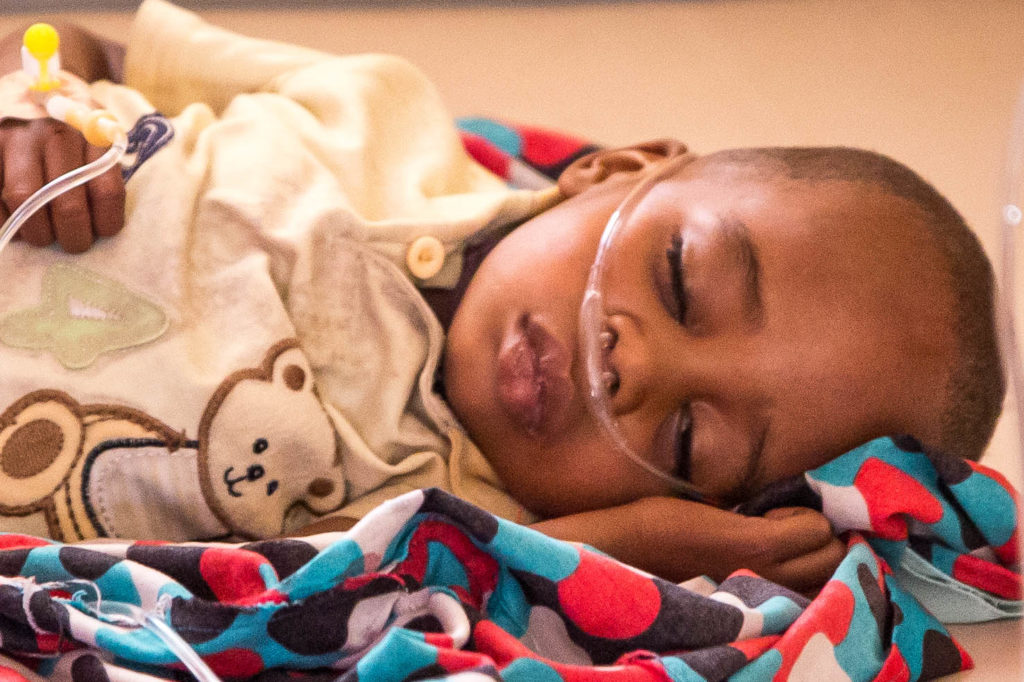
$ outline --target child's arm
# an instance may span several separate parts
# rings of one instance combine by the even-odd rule
[[[104,150],[87,145],[81,135],[66,125],[51,118],[29,120],[7,119],[0,122],[0,222],[5,221],[9,215],[41,186],[67,172],[99,157]],[[88,249],[96,237],[116,234],[122,228],[124,219],[124,186],[119,169],[116,167],[82,187],[76,188],[56,198],[47,208],[36,213],[22,228],[19,235],[32,245],[45,246],[57,241],[66,251],[76,253]],[[90,82],[101,79],[119,80],[123,49],[72,25],[60,25],[62,68]],[[20,50],[23,32],[19,31],[0,39],[0,75],[21,69]]]
[[[835,537],[827,518],[812,509],[797,507],[773,509],[761,517],[747,517],[707,505],[676,498],[650,497],[617,507],[590,511],[535,523],[531,527],[554,538],[587,543],[623,562],[674,582],[680,582],[704,574],[720,582],[736,569],[750,569],[763,577],[805,594],[815,594],[831,576],[846,553],[846,545]],[[295,535],[345,531],[354,525],[354,520],[340,517],[326,517],[300,530]]]
[[[818,512],[804,508],[775,509],[762,517],[747,517],[703,504],[669,497],[651,497],[613,508],[596,510],[538,522],[531,527],[550,536],[566,540],[585,542],[624,562],[676,583],[703,574],[720,581],[737,569],[747,568],[768,579],[804,593],[816,592],[827,581],[846,553],[846,546],[835,537],[827,520]]]

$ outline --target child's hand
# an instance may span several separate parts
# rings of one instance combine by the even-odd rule
[[[542,521],[533,525],[535,529],[557,538],[585,542],[625,562],[676,583],[704,574],[720,581],[737,569],[747,568],[768,579],[806,594],[816,593],[830,577],[846,553],[846,545],[835,537],[829,523],[822,514],[807,508],[781,508],[770,511],[763,517],[749,517],[700,503],[669,497],[649,497],[621,506]]]
[[[40,187],[63,174],[99,157],[105,150],[88,145],[80,134],[67,125],[52,119],[19,120],[7,119],[0,123],[0,224]],[[79,253],[88,249],[96,238],[114,235],[123,228],[125,191],[119,167],[115,167],[83,186],[75,188],[61,195],[31,217],[19,231],[20,237],[33,246],[46,246],[56,241],[68,253]]]
[[[846,553],[846,545],[835,537],[829,521],[819,512],[805,507],[789,507],[770,510],[762,517],[743,517],[749,525],[745,532],[748,536],[747,552],[740,551],[735,559],[763,577],[803,593],[812,594],[817,592],[832,575]]]

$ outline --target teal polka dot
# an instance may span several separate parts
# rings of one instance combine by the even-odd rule
[[[457,124],[460,129],[466,132],[474,134],[484,138],[506,153],[515,157],[519,157],[522,147],[522,142],[517,132],[490,119],[468,117],[458,119]]]
[[[28,555],[20,571],[22,575],[32,575],[38,582],[63,581],[75,578],[63,566],[59,559],[60,545],[33,548]]]
[[[550,666],[539,660],[527,658],[518,658],[501,671],[504,680],[511,681],[536,682],[563,682],[563,678]]]
[[[372,648],[367,653],[355,666],[359,680],[395,680],[404,679],[418,670],[437,663],[437,650],[423,641],[422,635],[400,628],[393,628],[387,632],[382,641]]]
[[[790,598],[781,596],[775,596],[770,598],[756,608],[763,614],[762,634],[781,634],[797,619],[803,610]]]
[[[731,676],[729,682],[759,682],[772,679],[781,667],[783,662],[781,653],[775,649],[770,649]]]
[[[364,559],[361,548],[352,540],[347,538],[333,543],[281,583],[282,588],[294,600],[302,599],[314,593],[328,589],[347,578],[364,573]]]
[[[502,629],[517,638],[523,637],[528,627],[530,606],[526,599],[519,582],[506,571],[502,571],[499,577],[498,583],[486,606],[490,619]]]
[[[1016,507],[1013,498],[1001,484],[985,475],[976,472],[963,481],[950,487],[961,503],[969,512],[990,544],[998,547],[1009,541],[1015,530],[1016,513],[1011,513]]]
[[[580,561],[579,551],[567,543],[555,540],[536,531],[499,519],[499,531],[488,546],[493,551],[497,553],[508,567],[529,571],[554,582],[563,580],[575,571]],[[543,556],[543,561],[538,560]]]
[[[689,682],[692,680],[698,680],[702,682],[706,679],[700,675],[681,659],[674,657],[663,657],[659,659],[671,679],[675,682]]]
[[[425,584],[431,585],[458,586],[469,590],[469,580],[464,566],[448,547],[440,542],[430,542],[428,546],[428,565],[424,580]]]

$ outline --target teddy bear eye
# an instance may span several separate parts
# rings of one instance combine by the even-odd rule
[[[255,454],[260,454],[267,450],[269,446],[268,441],[264,438],[258,438],[253,444],[252,449]]]

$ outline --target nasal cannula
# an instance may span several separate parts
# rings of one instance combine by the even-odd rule
[[[89,181],[107,171],[118,163],[126,151],[127,139],[123,129],[112,114],[106,110],[93,108],[72,99],[62,92],[64,82],[60,77],[59,36],[53,26],[37,22],[25,32],[21,51],[23,71],[32,79],[29,88],[32,99],[45,110],[50,117],[66,123],[82,133],[89,143],[98,147],[110,147],[103,155],[94,161],[71,171],[46,184],[14,211],[0,229],[0,252],[29,218],[57,196]]]

